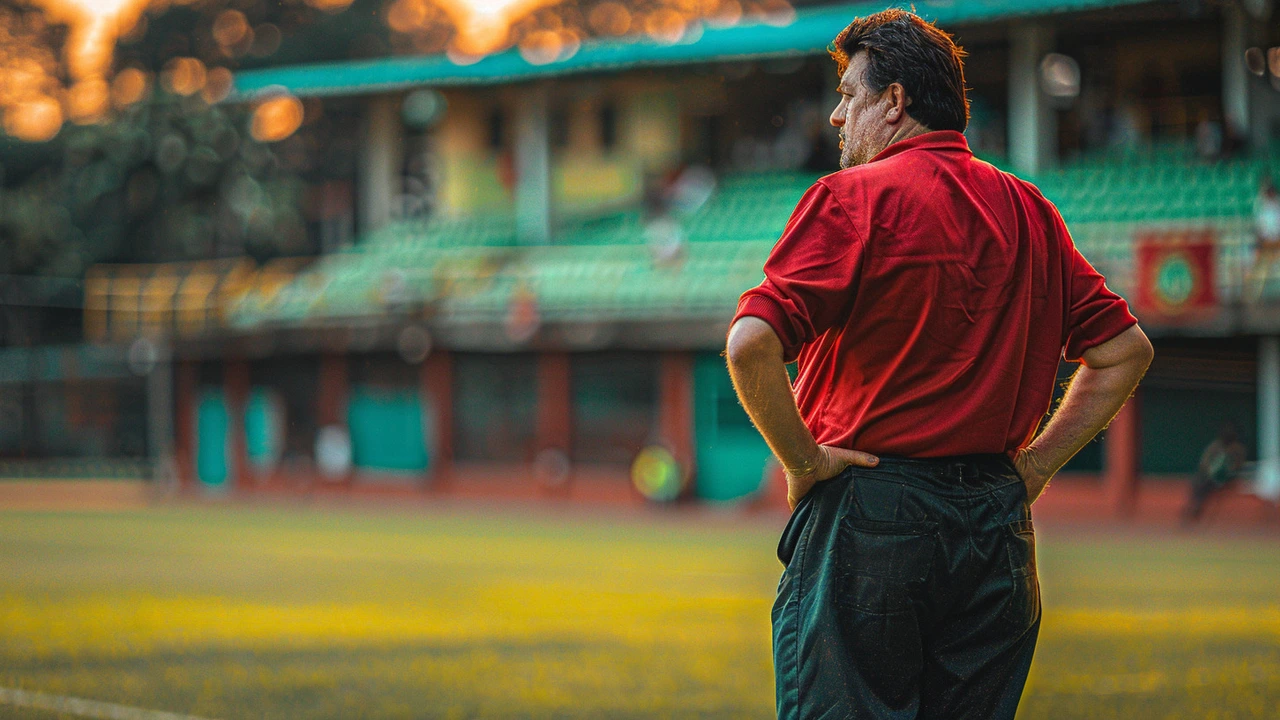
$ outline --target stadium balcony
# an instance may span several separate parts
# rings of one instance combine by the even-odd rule
[[[790,171],[743,173],[723,177],[713,198],[679,223],[680,249],[672,259],[658,258],[642,213],[635,209],[562,222],[554,244],[542,246],[517,245],[514,219],[503,215],[395,223],[371,234],[350,251],[326,257],[269,299],[248,293],[228,313],[232,325],[243,330],[263,325],[327,324],[345,319],[419,311],[443,324],[502,323],[519,292],[533,296],[541,322],[728,321],[740,292],[760,281],[762,265],[799,197],[817,176]],[[1211,229],[1217,240],[1217,286],[1225,299],[1239,296],[1245,266],[1252,251],[1252,207],[1258,184],[1270,158],[1244,158],[1205,163],[1186,145],[1161,145],[1088,155],[1032,179],[1060,209],[1079,248],[1122,294],[1133,291],[1136,232],[1177,228]]]
[[[1254,241],[1252,212],[1261,177],[1278,157],[1276,149],[1261,157],[1243,157],[1211,162],[1197,157],[1192,146],[1182,143],[1170,143],[1082,156],[1033,179],[1045,195],[1058,206],[1081,252],[1107,276],[1111,286],[1124,295],[1134,291],[1135,232],[1186,229],[1211,231],[1216,239],[1216,285],[1223,301],[1239,300],[1246,269],[1250,263]]]

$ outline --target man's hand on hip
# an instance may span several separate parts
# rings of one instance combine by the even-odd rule
[[[1012,461],[1019,476],[1027,487],[1028,499],[1033,502],[1037,499],[1047,485],[1053,475],[1045,467],[1032,448],[1024,447],[1014,452],[1011,457]]]
[[[1084,351],[1081,365],[1074,375],[1059,407],[1044,428],[1029,446],[1019,449],[1012,456],[1016,469],[1027,484],[1029,501],[1034,502],[1057,471],[1115,417],[1134,390],[1151,362],[1153,355],[1151,343],[1139,327],[1135,324],[1113,338]]]
[[[790,509],[794,511],[800,500],[819,482],[831,479],[850,466],[873,467],[878,464],[878,458],[867,453],[825,445],[818,447],[819,453],[812,470],[802,475],[793,475],[791,471],[787,471],[788,501]]]
[[[833,477],[851,465],[870,467],[878,464],[878,458],[863,452],[818,444],[800,416],[785,365],[781,342],[769,324],[760,318],[745,316],[736,321],[730,330],[726,352],[728,368],[740,401],[755,425],[787,472],[788,502],[792,510],[816,483]]]

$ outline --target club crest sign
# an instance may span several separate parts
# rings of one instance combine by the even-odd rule
[[[1136,310],[1145,318],[1173,324],[1186,324],[1208,319],[1219,309],[1215,278],[1216,243],[1212,232],[1203,231],[1141,232],[1136,238],[1137,269]]]
[[[1153,298],[1163,307],[1173,312],[1177,312],[1190,300],[1197,285],[1202,282],[1198,276],[1199,270],[1186,252],[1172,252],[1160,258],[1155,268],[1152,282]]]

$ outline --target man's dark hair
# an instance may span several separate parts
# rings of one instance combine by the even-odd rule
[[[969,106],[963,77],[963,49],[956,45],[951,36],[913,13],[899,9],[889,9],[854,21],[836,36],[828,50],[837,63],[839,76],[843,76],[853,57],[859,52],[866,51],[868,62],[864,82],[873,92],[881,92],[894,82],[902,85],[911,101],[906,114],[930,129],[964,131],[968,124]]]

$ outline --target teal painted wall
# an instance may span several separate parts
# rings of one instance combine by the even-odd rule
[[[348,409],[348,423],[352,446],[353,464],[358,468],[406,472],[424,472],[429,466],[429,456],[424,433],[423,406],[416,389],[393,389],[356,386],[351,393]]]
[[[1257,448],[1256,425],[1256,395],[1251,391],[1159,388],[1143,387],[1140,408],[1142,437],[1141,468],[1144,473],[1159,474],[1189,474],[1195,472],[1201,453],[1227,421],[1234,424],[1252,459],[1256,457]]]
[[[696,495],[703,499],[723,501],[740,499],[752,495],[761,489],[764,470],[771,453],[737,400],[723,359],[717,355],[704,355],[696,358],[694,370],[694,398],[697,476],[696,481]]]
[[[261,469],[269,469],[275,466],[281,454],[283,441],[281,430],[284,426],[283,405],[275,391],[262,387],[255,387],[251,391],[247,402],[244,421],[247,455],[251,464]]]
[[[196,473],[200,481],[207,486],[220,488],[226,486],[229,479],[229,431],[230,417],[221,389],[205,389],[200,394],[197,406],[196,431]]]

